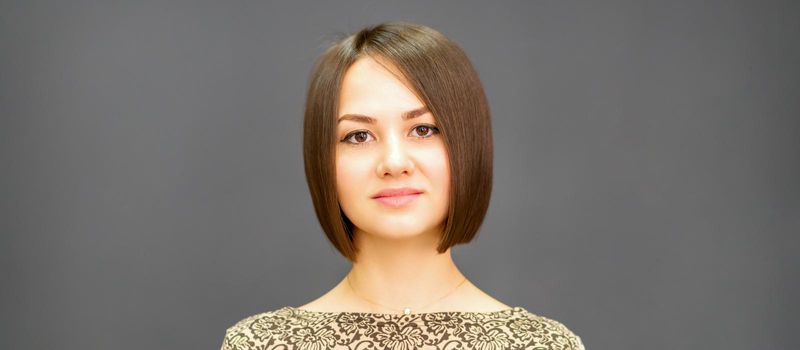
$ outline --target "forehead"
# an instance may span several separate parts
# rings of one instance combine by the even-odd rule
[[[424,105],[408,87],[400,80],[398,71],[390,64],[383,60],[379,61],[369,57],[364,57],[359,59],[350,66],[344,75],[339,98],[339,111],[337,116],[350,113],[366,114],[377,118],[393,116]]]

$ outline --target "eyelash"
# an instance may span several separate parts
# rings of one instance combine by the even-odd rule
[[[365,146],[368,142],[349,142],[348,140],[353,136],[359,133],[365,132],[369,132],[365,130],[357,130],[347,134],[340,142],[346,144],[359,147],[360,146]],[[415,130],[420,127],[426,127],[430,129],[431,133],[427,136],[421,136],[416,138],[423,139],[429,138],[436,134],[439,134],[439,129],[433,125],[425,124],[420,124],[422,125],[417,125],[411,130]]]

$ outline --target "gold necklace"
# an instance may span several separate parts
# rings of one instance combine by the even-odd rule
[[[363,299],[368,302],[373,304],[399,311],[400,309],[395,308],[380,304],[369,300],[359,295],[358,294],[353,287],[350,281],[350,273],[346,277],[348,284],[350,288],[359,298]],[[442,297],[433,302],[419,309],[425,309],[423,308],[431,305],[443,299],[449,295],[453,292],[464,283],[468,279],[464,278],[458,285],[449,292]],[[403,309],[402,308],[403,314],[408,315],[412,313],[411,308],[407,307]]]

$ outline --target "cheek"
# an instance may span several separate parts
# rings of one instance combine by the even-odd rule
[[[437,149],[430,155],[429,159],[431,160],[428,165],[428,175],[436,187],[438,192],[442,197],[447,198],[449,192],[450,182],[450,168],[449,159],[446,151],[443,147],[438,149]]]
[[[340,200],[344,200],[348,198],[352,197],[353,192],[359,188],[359,184],[364,184],[365,178],[369,173],[367,172],[369,164],[367,161],[358,157],[344,155],[340,157],[337,157],[335,169],[336,173],[337,189]]]

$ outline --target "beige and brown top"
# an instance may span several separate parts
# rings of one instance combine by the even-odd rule
[[[365,349],[420,350],[493,350],[520,349],[555,350],[559,349],[585,350],[580,337],[558,321],[531,313],[519,306],[492,312],[439,312],[403,314],[390,314],[351,312],[329,312],[313,311],[287,306],[279,309],[250,316],[239,321],[226,331],[221,350],[260,350],[283,349],[323,350],[327,349],[358,350]]]

